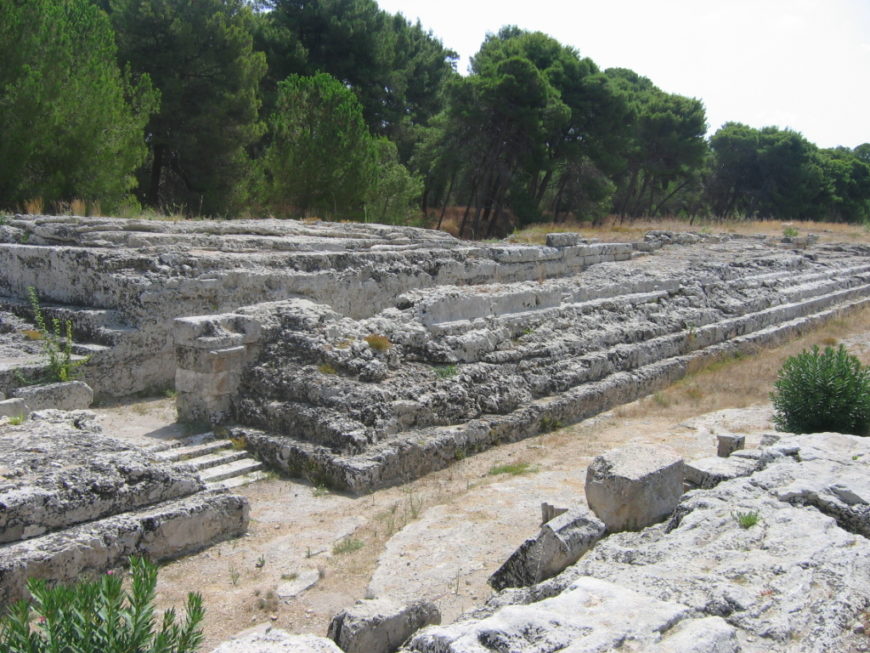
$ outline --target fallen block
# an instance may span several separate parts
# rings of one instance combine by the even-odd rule
[[[645,445],[637,445],[612,450],[596,457],[588,468],[585,487],[588,505],[604,523],[609,532],[640,530],[661,520],[673,512],[683,493],[684,465],[681,457],[668,448]]]
[[[0,417],[13,417],[26,416],[30,412],[23,399],[17,398],[0,400]]]
[[[523,587],[533,585],[556,575],[575,562],[605,534],[605,524],[584,507],[572,509],[558,515],[543,525],[537,536],[526,540],[487,581],[494,589],[499,590],[509,587]]]
[[[398,650],[401,645],[418,630],[426,626],[440,624],[441,620],[440,610],[430,601],[418,601],[405,605],[389,599],[368,599],[359,601],[351,608],[343,610],[334,616],[329,626],[327,636],[334,641],[346,653],[391,653]]]
[[[733,434],[723,434],[717,436],[717,455],[724,458],[729,456],[734,452],[745,448],[745,436]]]
[[[90,386],[81,381],[70,381],[43,385],[19,387],[14,392],[15,396],[23,400],[31,411],[47,409],[70,410],[87,409],[93,401],[94,393]]]

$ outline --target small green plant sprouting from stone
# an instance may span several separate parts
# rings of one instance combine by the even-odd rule
[[[454,459],[457,461],[461,461],[467,457],[467,452],[464,447],[460,447],[455,450],[454,455]]]
[[[264,555],[260,555],[257,560],[255,564],[256,569],[261,569],[265,567],[266,561]]]
[[[245,450],[247,446],[247,442],[245,438],[240,436],[229,438],[231,445],[233,450],[238,451]]]
[[[348,537],[333,546],[333,554],[340,555],[352,553],[359,550],[364,547],[364,542],[358,539]]]
[[[169,399],[174,399],[177,397],[177,393],[175,389],[173,388],[168,388],[164,390],[164,396]]]
[[[740,527],[744,529],[748,529],[757,524],[760,518],[758,511],[748,511],[746,512],[740,512],[732,513],[732,517],[736,520]]]
[[[797,237],[799,233],[798,229],[792,226],[788,226],[783,229],[783,236],[787,238],[793,238]]]
[[[320,497],[328,495],[331,492],[328,486],[322,483],[318,483],[320,484],[315,484],[311,494],[315,497]]]
[[[22,414],[23,415],[16,415],[8,417],[8,424],[14,426],[21,425],[26,421],[26,417]]]
[[[318,366],[318,371],[323,374],[330,375],[334,375],[338,373],[335,367],[329,363],[323,363]]]
[[[456,376],[458,373],[457,365],[452,365],[435,366],[434,370],[437,377],[443,379],[450,378]]]
[[[233,586],[237,586],[239,582],[240,578],[240,574],[234,565],[230,564],[229,569],[230,579]]]
[[[34,287],[28,286],[27,291],[36,324],[40,335],[39,339],[43,344],[43,351],[48,368],[47,382],[64,382],[73,380],[82,374],[78,368],[88,362],[89,356],[74,361],[72,351],[73,340],[72,323],[69,319],[64,322],[55,317],[51,322],[51,330],[49,328],[39,302],[38,296]]]
[[[385,336],[377,334],[370,334],[364,338],[365,342],[373,349],[379,352],[383,352],[389,349],[392,345],[389,339]]]
[[[537,472],[539,469],[527,462],[519,462],[517,463],[507,464],[494,466],[489,469],[488,475],[498,475],[505,474],[515,476]]]
[[[687,333],[687,337],[690,342],[696,340],[698,332],[697,326],[693,323],[689,322],[686,326]]]
[[[292,581],[296,580],[299,576],[298,572],[290,572],[292,573],[282,574],[280,578],[285,581]]]
[[[561,420],[551,417],[545,416],[540,419],[539,428],[540,432],[544,433],[548,433],[563,427]]]

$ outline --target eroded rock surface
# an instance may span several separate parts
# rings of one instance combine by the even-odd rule
[[[197,474],[183,466],[161,462],[150,453],[102,434],[91,412],[38,411],[21,425],[0,425],[0,607],[26,595],[25,582],[30,577],[71,583],[83,574],[98,573],[124,564],[130,555],[145,555],[156,561],[191,553],[212,543],[244,532],[249,518],[246,498],[225,493],[205,491],[205,485]]]
[[[513,652],[639,650],[668,651],[857,651],[867,644],[866,636],[853,628],[870,605],[870,541],[866,538],[869,439],[837,434],[783,436],[778,443],[757,453],[755,473],[687,493],[669,521],[643,530],[608,535],[574,565],[553,579],[525,589],[506,590],[452,625],[425,629],[414,637],[406,650],[421,653],[464,653],[509,650]],[[740,515],[755,514],[758,522],[745,528]]]

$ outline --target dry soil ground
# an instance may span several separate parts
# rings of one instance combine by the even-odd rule
[[[736,360],[720,361],[655,395],[567,428],[477,454],[411,483],[357,498],[333,493],[297,480],[273,478],[240,489],[251,501],[251,521],[248,535],[165,565],[160,572],[158,607],[181,606],[188,591],[197,590],[204,594],[206,650],[245,628],[275,625],[291,632],[324,634],[333,614],[367,595],[393,595],[401,598],[426,597],[438,603],[446,623],[489,596],[486,579],[524,539],[537,532],[541,501],[563,506],[584,502],[584,471],[596,453],[631,443],[665,443],[690,459],[714,454],[716,429],[746,433],[748,447],[756,446],[762,431],[771,429],[771,409],[767,400],[775,375],[785,357],[809,345],[843,343],[870,364],[870,309],[819,329],[781,347]],[[105,433],[146,442],[184,434],[175,422],[173,399],[163,397],[96,409],[103,415]]]

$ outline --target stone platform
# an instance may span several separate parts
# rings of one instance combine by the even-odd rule
[[[18,425],[0,423],[0,607],[25,596],[25,580],[32,578],[69,582],[123,565],[131,555],[145,556],[156,561],[179,557],[226,538],[244,534],[248,520],[248,506],[246,498],[208,489],[197,473],[187,466],[165,463],[153,454],[102,434],[91,413],[48,410],[35,413],[30,420]]]

